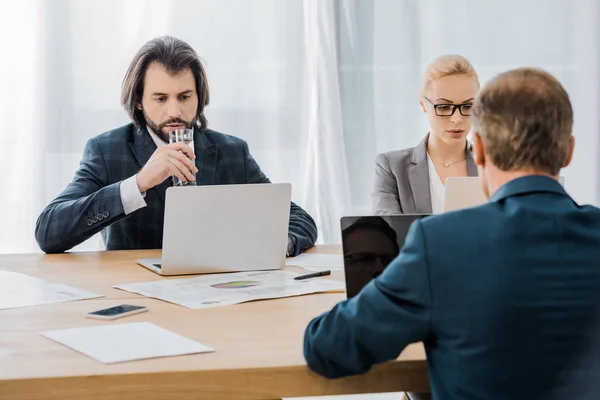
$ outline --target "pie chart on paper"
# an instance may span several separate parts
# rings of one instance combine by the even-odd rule
[[[232,281],[230,282],[222,283],[211,285],[211,287],[219,289],[240,289],[252,287],[260,285],[260,282],[256,281]]]

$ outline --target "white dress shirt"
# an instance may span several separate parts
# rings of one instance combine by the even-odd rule
[[[428,168],[429,174],[431,199],[432,211],[433,214],[439,214],[443,212],[443,204],[445,192],[445,186],[442,182],[435,168],[435,166],[431,158],[427,155]]]
[[[125,214],[127,215],[143,207],[148,206],[144,199],[146,193],[141,193],[138,187],[136,179],[137,174],[122,181],[120,187],[120,195]],[[167,144],[162,140],[149,128],[147,129],[151,137],[157,148]],[[189,145],[193,150],[194,146],[193,141]]]

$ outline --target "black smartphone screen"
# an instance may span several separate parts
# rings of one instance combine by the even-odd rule
[[[110,308],[104,309],[89,313],[89,314],[93,315],[106,316],[113,316],[139,309],[145,308],[146,307],[131,305],[121,305],[119,306],[112,307]]]

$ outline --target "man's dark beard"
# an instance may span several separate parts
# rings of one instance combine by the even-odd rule
[[[144,116],[147,124],[150,129],[166,143],[169,144],[169,137],[168,133],[164,133],[163,130],[168,124],[182,124],[188,129],[192,129],[192,123],[179,118],[176,118],[168,120],[159,125],[152,121],[144,110]]]

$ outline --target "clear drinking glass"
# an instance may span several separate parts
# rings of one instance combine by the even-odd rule
[[[189,145],[193,140],[193,129],[178,129],[169,131],[169,143],[183,142]],[[173,177],[173,186],[196,186],[196,181],[182,181],[174,175]],[[194,177],[197,175],[193,172],[191,172]]]

